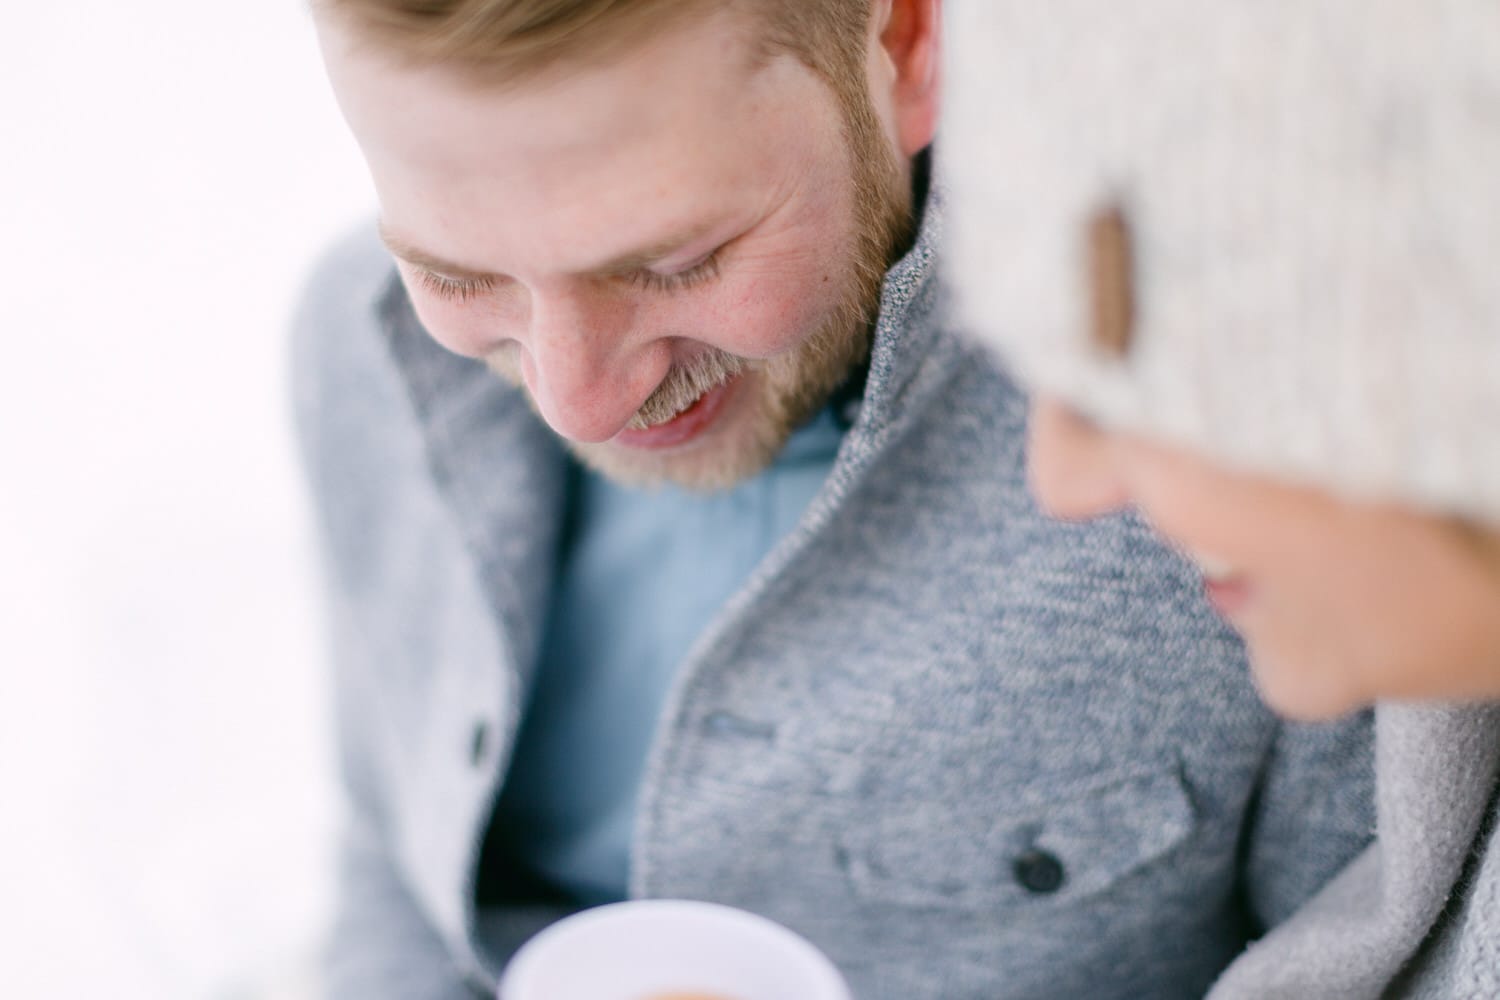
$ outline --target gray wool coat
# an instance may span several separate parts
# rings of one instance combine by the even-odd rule
[[[1500,997],[1500,847],[1497,778],[1500,774],[1500,706],[1434,707],[1383,705],[1376,710],[1379,841],[1295,916],[1258,942],[1230,967],[1210,994],[1210,1000],[1375,1000],[1383,997],[1422,1000],[1495,1000]]]
[[[1205,604],[1197,574],[1130,516],[1073,526],[1044,517],[1026,491],[1023,454],[1025,399],[981,351],[942,327],[933,272],[942,211],[934,195],[917,245],[887,276],[864,400],[819,497],[705,632],[683,664],[658,724],[632,848],[631,895],[712,899],[768,915],[810,938],[840,965],[860,1000],[1088,999],[1198,998],[1254,935],[1286,918],[1367,845],[1374,824],[1368,719],[1323,728],[1281,724],[1255,697],[1240,645]],[[456,1000],[487,992],[514,942],[552,914],[524,908],[478,911],[473,889],[481,844],[532,678],[557,546],[567,458],[521,397],[477,364],[443,352],[420,328],[387,257],[367,230],[335,250],[312,281],[295,333],[295,408],[328,561],[330,627],[348,818],[341,849],[339,914],[327,957],[328,996],[344,1000]]]

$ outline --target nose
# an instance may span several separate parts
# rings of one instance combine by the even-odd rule
[[[1083,520],[1119,509],[1129,501],[1128,492],[1114,460],[1108,432],[1101,429],[1062,402],[1043,396],[1034,401],[1031,409],[1028,448],[1029,475],[1032,489],[1043,509],[1052,516],[1072,520]]]
[[[623,429],[666,375],[672,360],[665,340],[641,345],[632,335],[633,312],[628,305],[578,296],[547,298],[533,297],[529,328],[521,339],[522,369],[529,390],[540,414],[556,433],[581,444],[608,441]]]

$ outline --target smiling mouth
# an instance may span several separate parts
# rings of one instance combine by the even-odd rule
[[[626,447],[647,450],[661,450],[683,446],[701,436],[715,421],[727,401],[741,382],[741,376],[735,375],[697,397],[671,416],[654,424],[641,428],[628,428],[619,432],[613,440]]]
[[[1222,617],[1229,618],[1243,610],[1251,600],[1252,590],[1245,575],[1226,561],[1195,553],[1192,558],[1201,573],[1206,597]]]
[[[724,383],[706,390],[695,398],[687,401],[672,414],[640,429],[649,430],[664,426],[671,423],[690,411],[700,406],[706,397],[711,393],[722,387]]]
[[[1212,581],[1226,581],[1238,575],[1234,567],[1226,561],[1210,556],[1195,553],[1191,557],[1205,579]]]

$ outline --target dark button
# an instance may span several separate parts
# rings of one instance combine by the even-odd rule
[[[471,763],[476,768],[484,765],[489,751],[491,727],[487,721],[481,720],[474,725],[470,750]]]
[[[1018,883],[1031,893],[1040,894],[1050,894],[1060,889],[1066,878],[1064,867],[1056,856],[1046,851],[1033,847],[1019,855],[1013,862],[1013,872]]]

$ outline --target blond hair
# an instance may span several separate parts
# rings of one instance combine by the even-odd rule
[[[362,36],[403,57],[422,62],[442,62],[494,84],[510,83],[567,60],[604,59],[678,23],[728,10],[745,15],[763,54],[790,53],[823,78],[845,104],[863,95],[865,56],[872,0],[313,0],[314,8],[335,15]]]

